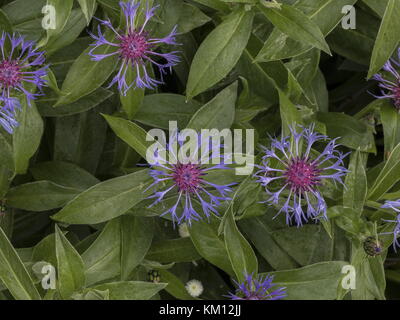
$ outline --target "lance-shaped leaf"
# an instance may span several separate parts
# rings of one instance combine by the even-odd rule
[[[369,71],[368,72],[368,78],[369,78],[376,74],[379,70],[389,59],[399,44],[400,22],[399,15],[400,17],[400,2],[396,0],[389,0],[385,11],[374,47],[372,54]]]
[[[330,49],[324,38],[324,36],[316,23],[299,10],[289,5],[282,4],[281,8],[267,8],[261,5],[257,6],[260,10],[279,30],[295,40],[309,44],[329,54],[330,54]]]
[[[0,227],[0,280],[6,287],[14,298],[18,300],[40,300],[41,298],[29,274],[17,253],[2,229]]]
[[[40,143],[43,132],[43,121],[36,108],[35,102],[31,101],[31,107],[28,106],[25,97],[21,103],[23,109],[18,118],[20,125],[15,130],[13,137],[13,144],[14,162],[15,172],[18,174],[22,174],[26,173],[30,158],[35,154]]]
[[[109,290],[109,300],[148,300],[168,285],[165,283],[153,283],[141,281],[127,281],[125,282],[114,282],[98,285],[92,288],[92,289],[103,291]]]
[[[229,16],[216,28],[211,32],[203,42],[197,52],[193,60],[189,75],[187,87],[187,98],[191,99],[214,85],[228,74],[236,64],[247,44],[251,31],[254,13],[250,11],[244,11],[240,10],[233,13]]]
[[[400,180],[400,163],[398,160],[400,156],[400,144],[398,144],[393,150],[390,155],[383,168],[380,172],[374,183],[369,190],[368,199],[373,200],[378,200],[388,191],[389,191],[392,186]]]
[[[53,216],[53,219],[62,222],[72,224],[94,224],[110,220],[125,213],[136,204],[143,200],[148,196],[148,192],[144,192],[146,188],[151,180],[148,170],[140,170],[140,171],[124,176],[119,177],[102,182],[90,188],[79,195],[66,205],[63,209]]]
[[[125,142],[144,158],[146,158],[146,153],[148,148],[151,144],[151,142],[145,140],[147,134],[145,130],[133,122],[126,120],[122,118],[105,115],[103,116],[107,121],[110,126],[117,136]]]
[[[225,221],[224,228],[225,244],[228,254],[230,260],[234,271],[239,282],[243,281],[247,274],[257,273],[258,267],[258,263],[257,258],[251,246],[240,232],[235,222],[232,209],[231,207],[226,214],[229,215]]]
[[[84,263],[79,254],[63,234],[56,224],[55,243],[57,262],[58,283],[57,283],[59,292],[64,299],[68,299],[76,291],[81,289],[85,284]]]
[[[187,126],[189,128],[194,129],[199,131],[203,129],[217,129],[222,130],[226,128],[230,128],[233,124],[235,111],[235,106],[237,95],[238,82],[236,82],[231,85],[223,90],[213,99],[205,105],[198,110],[193,116]]]

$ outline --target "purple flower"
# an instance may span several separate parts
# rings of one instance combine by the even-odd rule
[[[271,148],[262,147],[265,154],[262,160],[262,164],[255,166],[260,169],[254,174],[257,180],[271,197],[265,202],[280,206],[279,215],[282,211],[286,213],[286,222],[289,226],[294,218],[295,223],[300,226],[310,218],[315,219],[322,217],[326,219],[327,206],[323,196],[319,189],[323,184],[324,180],[332,180],[343,185],[342,178],[348,171],[343,165],[343,160],[348,154],[341,153],[337,149],[336,139],[329,141],[322,152],[318,155],[312,152],[312,147],[314,143],[328,139],[328,137],[314,132],[314,125],[297,132],[295,128],[291,128],[291,135],[280,139],[272,139]]]
[[[46,84],[46,80],[44,78],[47,74],[46,70],[49,66],[44,66],[45,60],[44,52],[34,48],[35,43],[31,41],[25,41],[23,37],[14,34],[12,35],[3,32],[0,41],[0,46],[2,55],[0,65],[0,82],[1,98],[6,105],[15,101],[7,99],[12,99],[13,94],[17,92],[23,93],[26,97],[28,101],[28,105],[34,99],[42,93],[34,93],[30,92],[24,88],[24,83],[31,83],[35,85],[40,92]],[[14,109],[7,108],[9,112],[13,112]],[[10,48],[8,48],[8,39],[10,43]]]
[[[178,147],[182,148],[184,139],[178,132],[174,132],[171,137],[171,141],[166,146],[169,157],[163,157],[158,149],[154,154],[154,158],[152,161],[150,173],[154,181],[146,190],[158,185],[160,189],[148,198],[157,200],[149,206],[152,207],[165,199],[166,195],[177,195],[177,199],[173,205],[160,216],[171,214],[173,222],[180,224],[185,222],[190,225],[192,221],[202,220],[202,216],[209,218],[212,213],[218,215],[217,207],[219,207],[222,201],[229,200],[228,193],[232,191],[231,187],[234,183],[221,185],[213,183],[207,179],[209,174],[216,171],[229,169],[224,163],[219,154],[215,156],[203,152],[201,135],[198,136],[198,143],[194,145],[193,154],[186,158],[181,156],[181,151]],[[214,164],[208,164],[217,158],[220,163]],[[215,150],[216,147],[208,150]]]
[[[392,209],[396,212],[398,213],[396,220],[383,220],[386,222],[392,223],[396,223],[395,227],[393,232],[387,232],[382,234],[393,234],[394,239],[393,240],[393,246],[395,251],[397,252],[397,247],[399,247],[400,249],[400,242],[399,238],[400,232],[400,198],[399,200],[393,201],[386,201],[384,205],[382,205],[382,208],[387,208]]]
[[[17,110],[21,110],[21,106],[18,99],[12,98],[0,98],[0,124],[7,132],[11,134],[14,132],[14,128],[16,128],[19,124],[17,120],[16,119],[16,112]]]
[[[253,279],[253,275],[246,275],[244,282],[239,284],[238,282],[234,281],[237,287],[234,293],[230,293],[228,297],[232,300],[279,300],[285,298],[287,295],[284,287],[280,287],[274,288],[276,286],[273,282],[273,276],[266,275],[265,278],[261,275]]]
[[[175,52],[165,53],[156,52],[157,47],[162,44],[177,45],[175,38],[177,34],[176,26],[167,37],[161,38],[153,38],[145,29],[146,25],[154,15],[156,7],[152,8],[147,7],[143,26],[137,26],[138,21],[140,2],[131,1],[127,2],[120,1],[120,6],[125,17],[126,30],[116,30],[112,25],[110,20],[99,20],[101,25],[103,25],[110,29],[115,35],[115,40],[111,41],[107,40],[101,30],[100,24],[98,27],[98,35],[90,34],[97,41],[91,46],[95,47],[88,53],[94,61],[98,61],[108,57],[118,55],[121,62],[119,70],[117,74],[110,83],[109,87],[118,82],[118,89],[125,96],[131,87],[153,89],[163,82],[163,75],[180,61]],[[161,77],[161,81],[152,78],[148,73],[145,62],[149,62],[158,68]],[[116,51],[106,54],[95,54],[94,51],[103,45],[114,47]],[[135,78],[131,83],[127,83],[126,74],[129,68],[132,68],[135,73]]]
[[[383,70],[390,74],[390,79],[386,78],[380,74],[374,75],[373,79],[379,81],[379,86],[381,89],[381,96],[375,96],[376,98],[383,99],[390,98],[393,102],[396,108],[400,111],[400,73],[395,69],[400,67],[400,47],[397,52],[398,60],[392,58],[384,64]]]

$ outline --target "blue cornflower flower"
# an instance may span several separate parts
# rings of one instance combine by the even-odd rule
[[[154,15],[155,10],[158,6],[151,8],[147,7],[145,14],[145,19],[142,26],[137,26],[138,10],[140,6],[140,2],[131,1],[125,2],[120,1],[120,6],[126,19],[126,30],[116,30],[113,26],[110,20],[104,20],[96,19],[100,21],[98,28],[98,35],[90,34],[96,41],[92,46],[94,47],[89,53],[93,61],[98,61],[108,57],[118,55],[121,61],[121,65],[117,74],[110,83],[109,87],[118,82],[118,89],[124,96],[131,87],[153,89],[163,82],[162,78],[164,74],[180,61],[176,51],[168,53],[163,53],[154,51],[160,44],[176,45],[177,26],[175,26],[169,35],[163,38],[153,38],[145,29],[146,25]],[[161,76],[161,81],[151,78],[146,69],[146,62],[150,62],[158,68]],[[112,30],[115,35],[115,42],[108,41],[105,37],[101,30],[101,24]],[[113,52],[108,54],[95,54],[94,51],[103,45],[108,45],[117,49]],[[132,83],[127,83],[126,76],[128,68],[132,68],[136,73],[136,77]]]
[[[283,137],[280,140],[276,139],[272,139],[271,148],[262,147],[265,154],[262,159],[262,164],[255,166],[260,169],[254,174],[258,182],[265,187],[267,193],[272,196],[266,202],[272,204],[281,206],[277,215],[282,212],[286,212],[286,223],[290,225],[293,218],[298,227],[311,218],[316,219],[321,216],[326,219],[326,214],[327,206],[323,196],[319,190],[324,180],[329,179],[343,184],[342,177],[347,174],[348,170],[343,166],[343,159],[349,154],[344,154],[337,150],[336,139],[330,140],[323,151],[317,156],[312,156],[311,151],[313,144],[319,141],[328,140],[328,137],[314,132],[314,127],[312,124],[309,128],[304,128],[298,133],[295,128],[291,128],[291,136]],[[302,211],[304,206],[307,206],[306,212]],[[284,201],[281,204],[281,197]]]
[[[278,300],[282,299],[286,297],[286,288],[282,287],[273,288],[277,285],[273,283],[273,276],[266,275],[265,278],[261,275],[255,278],[254,278],[252,274],[246,276],[243,283],[239,283],[234,281],[237,287],[234,293],[229,293],[228,297],[232,300]]]
[[[17,110],[21,110],[21,106],[18,99],[12,98],[0,98],[0,124],[7,132],[11,134],[13,133],[15,128],[19,125],[18,121],[16,119],[16,112]]]
[[[393,246],[395,251],[397,252],[397,247],[399,247],[400,249],[400,242],[399,238],[400,232],[400,198],[399,200],[393,201],[386,201],[384,205],[382,205],[382,208],[387,208],[392,209],[396,212],[398,213],[396,220],[383,220],[386,222],[392,223],[396,223],[395,227],[393,232],[382,233],[385,234],[393,234],[394,237],[393,242]]]
[[[11,105],[16,101],[11,99],[15,91],[23,93],[26,97],[29,105],[32,99],[34,99],[41,94],[42,89],[46,84],[46,80],[43,78],[47,75],[47,71],[48,66],[44,66],[45,60],[44,52],[34,48],[35,43],[32,41],[27,41],[21,36],[15,34],[11,35],[3,32],[0,41],[0,45],[2,57],[0,63],[0,83],[1,97],[5,103]],[[41,93],[34,93],[30,92],[24,88],[24,82],[33,83]],[[7,38],[11,42],[11,47],[9,53],[6,49],[6,42]]]
[[[379,86],[381,89],[381,96],[374,96],[380,99],[384,99],[388,98],[392,100],[396,108],[400,111],[400,73],[396,69],[400,68],[400,47],[397,52],[398,60],[392,58],[386,62],[384,66],[383,65],[383,70],[391,74],[392,75],[391,79],[388,79],[379,74],[374,75],[373,79],[380,82]]]
[[[221,185],[211,182],[207,177],[210,173],[214,173],[219,170],[225,170],[230,169],[224,162],[225,156],[221,156],[218,151],[214,154],[213,150],[222,146],[215,146],[209,149],[209,152],[204,152],[201,147],[204,143],[199,135],[197,144],[193,146],[194,152],[186,157],[182,157],[182,149],[185,139],[178,132],[174,132],[171,136],[170,141],[166,146],[166,150],[162,151],[168,151],[169,159],[157,149],[152,160],[150,174],[154,181],[146,190],[146,191],[155,186],[160,186],[166,188],[161,191],[157,191],[148,199],[157,199],[149,207],[156,205],[164,199],[168,193],[171,197],[174,193],[178,196],[175,204],[160,215],[162,216],[170,214],[174,223],[182,224],[184,221],[190,225],[192,221],[197,221],[204,217],[209,218],[211,214],[218,215],[217,207],[221,205],[222,201],[230,200],[227,194],[232,191],[231,187],[237,183],[225,184]],[[199,209],[195,209],[195,202],[200,204]],[[217,158],[218,161],[213,161]]]

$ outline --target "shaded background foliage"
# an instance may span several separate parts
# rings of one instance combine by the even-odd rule
[[[92,18],[108,16],[117,23],[121,17],[118,1],[112,0],[0,0],[0,26],[3,31],[18,32],[35,41],[47,52],[47,60],[50,65],[49,87],[30,109],[25,105],[19,119],[21,124],[13,136],[0,131],[0,196],[4,205],[0,225],[0,299],[151,299],[166,298],[191,299],[183,285],[190,279],[201,279],[205,289],[201,299],[219,299],[234,287],[230,279],[241,278],[243,269],[275,274],[275,282],[286,287],[289,299],[399,299],[400,266],[399,256],[390,248],[392,237],[382,237],[386,249],[380,257],[367,257],[363,247],[365,238],[390,229],[380,223],[389,213],[379,207],[383,200],[399,198],[400,116],[389,100],[376,100],[368,91],[376,92],[376,82],[366,80],[378,71],[398,46],[400,2],[393,0],[285,0],[281,10],[266,8],[255,0],[154,0],[160,7],[150,28],[155,35],[166,35],[174,25],[178,25],[181,61],[156,91],[135,90],[123,98],[114,87],[105,89],[117,64],[111,59],[93,63],[87,53],[89,44],[93,42],[86,30],[96,30],[98,22]],[[326,192],[329,221],[300,227],[287,227],[282,216],[272,221],[277,209],[258,203],[266,197],[250,177],[242,177],[232,201],[220,209],[221,217],[192,224],[189,237],[181,238],[169,219],[158,218],[165,204],[149,209],[144,187],[150,180],[148,173],[136,164],[143,163],[146,149],[145,132],[152,127],[167,129],[169,120],[178,120],[178,127],[256,129],[256,143],[268,144],[268,135],[278,135],[294,122],[305,125],[316,123],[317,129],[333,138],[340,136],[343,149],[353,151],[349,161],[350,172],[346,178],[347,190],[331,187]],[[57,268],[57,289],[45,291],[40,286],[40,267],[49,262]],[[340,285],[342,266],[352,264],[357,270],[357,289],[347,293]],[[42,7],[47,4],[55,5],[58,20],[56,30],[42,29]],[[357,29],[347,31],[340,26],[344,5],[356,5]],[[149,282],[148,273],[157,270],[161,283]],[[221,173],[220,180],[232,178]]]

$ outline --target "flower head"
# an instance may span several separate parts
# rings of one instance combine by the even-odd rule
[[[312,154],[311,149],[315,142],[326,140],[329,138],[314,132],[314,127],[310,126],[297,132],[295,128],[291,128],[291,136],[283,137],[280,140],[276,139],[272,139],[271,148],[262,147],[265,154],[263,157],[262,164],[257,166],[259,169],[255,174],[258,182],[265,187],[267,193],[271,196],[267,202],[281,207],[278,213],[285,212],[287,224],[291,224],[293,218],[298,227],[311,218],[316,219],[321,216],[326,219],[326,214],[327,206],[323,196],[319,190],[325,180],[332,180],[343,184],[342,178],[348,171],[343,165],[343,160],[347,155],[340,152],[337,149],[336,139],[329,141],[322,152],[317,157]],[[302,209],[306,206],[305,211]]]
[[[200,145],[204,145],[199,134],[198,140],[194,145],[194,152],[188,157],[181,157],[181,152],[178,152],[177,147],[183,148],[185,144],[180,134],[176,132],[171,135],[171,140],[166,146],[169,155],[168,159],[157,149],[152,160],[150,174],[155,181],[146,190],[155,186],[166,188],[161,191],[157,191],[149,197],[157,200],[149,207],[153,206],[164,200],[167,194],[171,197],[174,193],[177,197],[176,203],[161,215],[171,214],[173,221],[179,224],[185,222],[190,226],[191,222],[201,219],[202,215],[208,218],[212,214],[218,214],[217,207],[220,207],[222,201],[229,200],[228,193],[232,191],[231,186],[236,183],[219,185],[210,181],[207,176],[212,172],[229,169],[219,154],[214,156],[204,152]],[[211,164],[213,158],[219,158],[218,164]]]
[[[374,75],[373,79],[379,82],[379,86],[381,89],[381,96],[374,96],[380,99],[384,99],[388,98],[392,100],[396,108],[400,111],[400,72],[396,69],[400,68],[400,47],[397,52],[398,59],[391,58],[389,61],[387,61],[382,69],[391,75],[390,79],[387,78],[380,74]]]
[[[198,280],[193,279],[193,280],[188,281],[185,286],[186,289],[190,296],[194,297],[195,298],[199,297],[203,292],[204,290],[202,283]]]
[[[399,238],[400,232],[400,198],[399,200],[393,201],[386,201],[384,205],[382,205],[382,209],[383,208],[393,209],[396,213],[398,213],[396,220],[384,220],[385,222],[394,223],[395,223],[395,227],[393,232],[382,233],[385,234],[393,234],[394,239],[393,240],[393,246],[395,251],[397,251],[397,247],[399,247],[400,249],[400,242]]]
[[[42,93],[32,93],[24,88],[24,83],[31,83],[35,85],[40,92],[47,82],[44,78],[47,74],[46,70],[48,66],[44,66],[45,60],[44,52],[34,48],[35,43],[31,41],[27,41],[21,36],[15,34],[11,35],[3,32],[3,33],[0,39],[1,56],[0,67],[0,87],[2,100],[7,102],[7,99],[9,99],[17,92],[23,93],[26,97],[29,103]],[[7,42],[10,41],[10,49],[7,51]]]
[[[285,298],[287,295],[284,287],[280,287],[274,288],[276,286],[273,282],[273,276],[266,275],[265,277],[259,276],[254,278],[253,275],[246,275],[244,282],[239,284],[235,281],[237,288],[234,293],[230,293],[228,297],[234,300],[279,300]]]
[[[96,40],[89,54],[95,62],[111,56],[118,56],[120,61],[120,67],[118,72],[111,82],[109,87],[118,82],[118,88],[124,96],[130,88],[144,88],[153,89],[163,82],[162,78],[164,74],[180,61],[176,51],[168,53],[162,53],[155,51],[160,44],[177,45],[176,40],[177,30],[176,26],[170,34],[163,38],[154,38],[144,29],[154,15],[157,7],[147,8],[143,25],[138,26],[138,22],[140,2],[131,1],[119,3],[125,17],[125,23],[126,25],[124,30],[115,29],[110,20],[99,20],[98,35],[89,34]],[[149,74],[146,68],[146,62],[149,62],[157,68],[161,77],[161,81],[152,78]],[[96,54],[95,50],[103,45],[113,47],[113,52],[106,54]],[[111,41],[107,40],[101,29],[101,25],[105,26],[113,32],[115,36]],[[135,78],[131,83],[127,83],[126,76],[129,67],[135,72]]]

